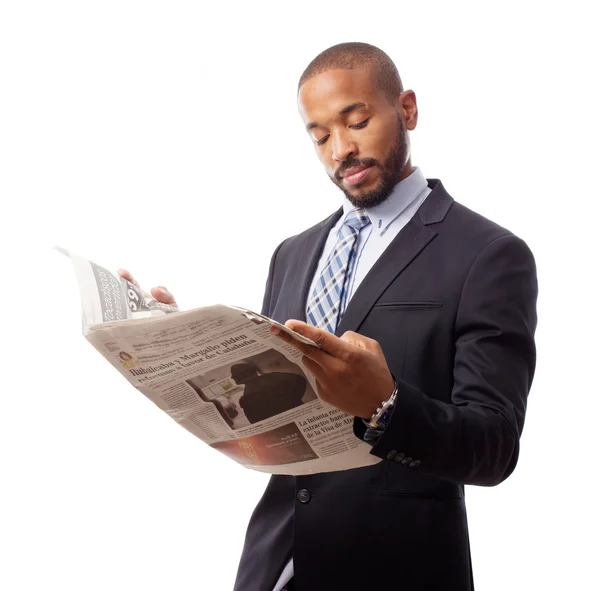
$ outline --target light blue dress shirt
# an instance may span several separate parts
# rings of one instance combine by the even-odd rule
[[[349,288],[348,303],[367,274],[393,240],[415,214],[431,191],[423,174],[418,167],[411,174],[397,184],[388,198],[382,203],[365,211],[372,223],[360,230],[357,246],[357,257]],[[343,202],[343,214],[331,230],[325,244],[309,291],[308,298],[312,295],[317,282],[337,241],[339,231],[347,215],[354,207],[345,196]],[[293,577],[293,557],[285,566],[273,590],[278,591]]]

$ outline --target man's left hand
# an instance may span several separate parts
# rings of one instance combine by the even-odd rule
[[[287,320],[286,326],[314,341],[318,347],[301,343],[289,335],[275,327],[271,327],[271,332],[303,353],[303,361],[306,367],[316,378],[320,399],[354,416],[370,419],[374,412],[393,393],[394,381],[380,346],[377,341],[354,332],[348,331],[340,337],[297,320]]]

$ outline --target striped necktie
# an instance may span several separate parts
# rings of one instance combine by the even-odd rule
[[[370,221],[364,209],[356,208],[349,212],[339,232],[337,242],[328,258],[307,305],[307,317],[308,323],[327,331],[334,333],[343,316],[347,304],[352,275],[356,264],[356,256],[357,238],[362,228],[368,225]]]

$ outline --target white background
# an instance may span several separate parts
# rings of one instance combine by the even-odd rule
[[[361,40],[381,46],[396,61],[406,87],[415,89],[421,114],[418,128],[412,134],[413,160],[428,177],[441,178],[454,198],[513,230],[527,241],[537,257],[540,286],[538,343],[539,361],[516,473],[498,488],[467,490],[475,581],[479,590],[598,589],[599,520],[597,495],[598,415],[598,254],[596,224],[598,137],[597,35],[590,2],[449,2],[246,2],[228,3],[172,2],[26,2],[4,2],[0,11],[0,155],[2,268],[0,453],[1,457],[0,588],[7,591],[50,589],[132,591],[231,590],[248,518],[268,478],[243,469],[203,445],[130,387],[81,337],[78,296],[69,262],[50,250],[56,242],[111,268],[129,267],[144,286],[167,284],[185,308],[225,301],[259,309],[270,255],[280,241],[325,217],[338,206],[340,195],[322,170],[297,115],[295,94],[298,76],[316,53],[340,41]]]

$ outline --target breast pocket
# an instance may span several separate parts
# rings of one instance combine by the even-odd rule
[[[441,301],[435,300],[425,300],[421,301],[408,301],[386,302],[378,302],[374,307],[383,311],[406,310],[421,310],[442,308],[443,304]]]

